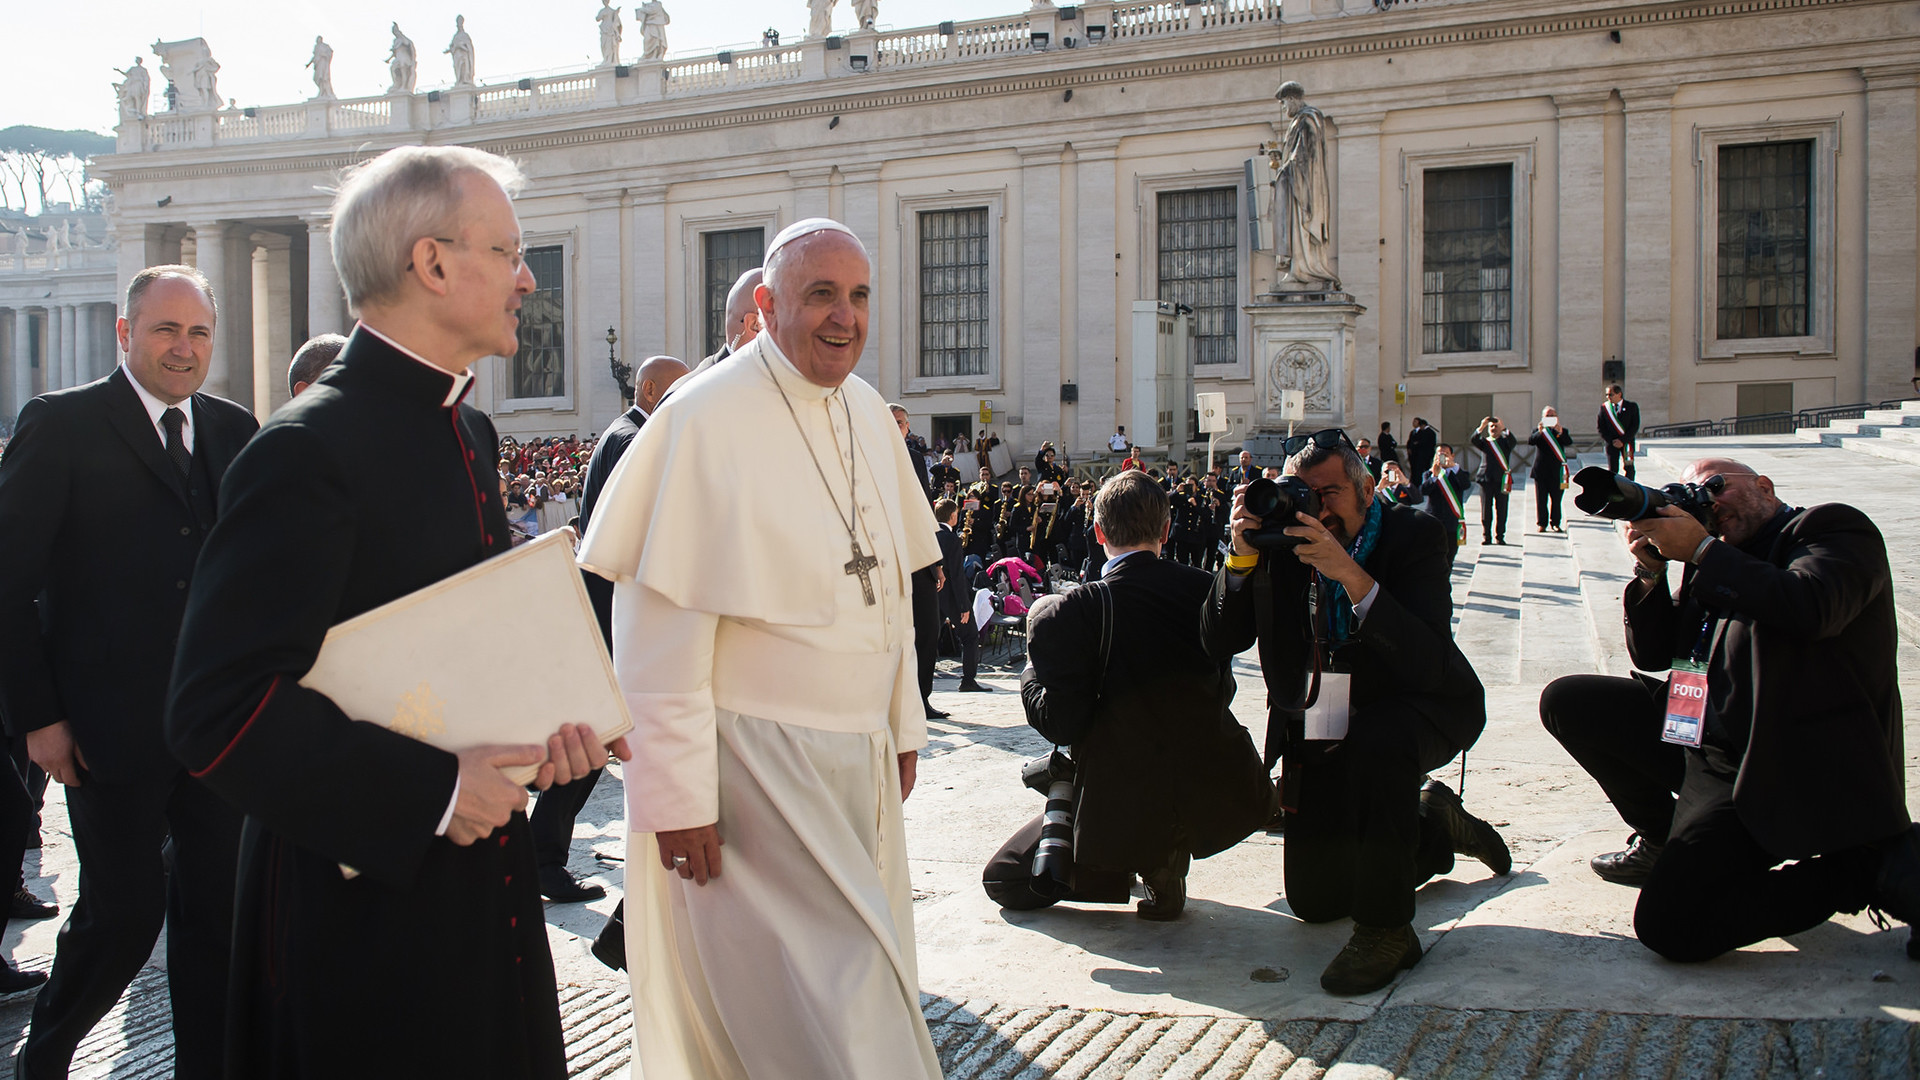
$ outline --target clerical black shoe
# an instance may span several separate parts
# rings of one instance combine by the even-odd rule
[[[1594,873],[1603,879],[1613,883],[1637,887],[1645,883],[1664,848],[1663,844],[1654,843],[1636,833],[1631,838],[1628,848],[1622,851],[1604,853],[1591,858],[1589,864]]]
[[[551,900],[562,903],[577,903],[599,899],[606,895],[605,887],[595,884],[582,884],[563,866],[544,867],[539,870],[540,894]]]
[[[59,904],[52,902],[44,902],[21,885],[12,897],[8,911],[8,918],[15,919],[36,920],[50,918],[60,914]]]
[[[1185,874],[1173,868],[1163,868],[1142,873],[1141,880],[1148,897],[1140,901],[1136,910],[1137,916],[1152,921],[1171,921],[1178,918],[1183,911],[1186,898]]]
[[[993,688],[979,683],[975,681],[962,681],[957,688],[958,692],[971,693],[989,693],[993,692]]]
[[[932,720],[940,720],[949,719],[951,715],[950,712],[933,708],[930,706],[925,709],[925,718]]]
[[[1390,984],[1399,971],[1412,968],[1422,957],[1423,953],[1418,937],[1409,924],[1389,929],[1376,929],[1356,924],[1349,942],[1321,975],[1322,988],[1340,996],[1356,996],[1373,992]]]
[[[1883,846],[1881,863],[1876,875],[1871,904],[1891,917],[1913,926],[1920,925],[1920,824],[1914,824],[1894,840]]]
[[[1466,812],[1459,798],[1445,783],[1430,779],[1424,785],[1421,795],[1421,805],[1425,812],[1445,825],[1454,853],[1474,858],[1484,863],[1497,874],[1505,875],[1511,871],[1512,861],[1507,845],[1492,825]]]
[[[37,988],[48,980],[47,972],[30,972],[17,969],[10,965],[0,961],[0,997],[8,996]]]

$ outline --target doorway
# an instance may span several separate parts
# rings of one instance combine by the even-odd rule
[[[1468,452],[1467,445],[1482,419],[1493,414],[1493,394],[1457,394],[1442,396],[1441,404],[1440,441],[1455,447],[1457,463],[1472,470],[1467,459]]]
[[[964,434],[971,440],[974,434],[969,426],[974,418],[973,414],[952,414],[950,415],[937,415],[932,418],[931,443],[935,445],[951,446],[956,436]]]

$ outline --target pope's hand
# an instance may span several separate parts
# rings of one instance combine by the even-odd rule
[[[29,759],[57,782],[67,786],[81,786],[81,772],[87,768],[84,756],[73,739],[68,721],[63,720],[27,733]]]
[[[453,815],[445,835],[457,845],[468,846],[506,825],[515,811],[525,809],[527,795],[524,787],[507,779],[501,769],[538,764],[546,750],[538,745],[518,746],[487,746],[472,748],[458,752],[459,773],[458,792]]]
[[[908,751],[898,754],[898,762],[900,778],[901,797],[903,802],[908,798],[914,788],[917,776],[918,751]]]
[[[659,832],[655,835],[663,868],[677,872],[681,878],[692,880],[703,887],[710,879],[720,877],[722,841],[716,823],[691,829]]]

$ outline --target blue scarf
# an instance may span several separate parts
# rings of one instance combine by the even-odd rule
[[[1371,502],[1362,530],[1348,551],[1351,557],[1364,568],[1378,541],[1383,519],[1383,504],[1377,500]],[[1351,638],[1354,603],[1342,584],[1335,583],[1332,593],[1332,647],[1337,649]]]

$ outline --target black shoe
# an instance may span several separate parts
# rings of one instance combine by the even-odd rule
[[[7,916],[12,919],[37,920],[54,917],[60,913],[59,905],[54,902],[44,902],[21,885],[12,897]]]
[[[957,692],[970,693],[989,693],[994,692],[991,687],[980,684],[975,681],[968,680],[961,682],[957,688]]]
[[[1340,996],[1356,996],[1373,992],[1390,984],[1399,971],[1412,968],[1422,958],[1423,952],[1417,936],[1410,924],[1390,929],[1375,929],[1356,924],[1351,939],[1320,977],[1323,989]]]
[[[1140,878],[1148,896],[1137,904],[1136,913],[1140,918],[1153,921],[1171,921],[1177,919],[1183,911],[1186,898],[1185,874],[1173,868],[1162,868],[1143,873]]]
[[[1880,866],[1876,874],[1871,905],[1893,918],[1912,926],[1920,926],[1920,823],[1916,823],[1883,847]]]
[[[1655,843],[1636,833],[1630,839],[1629,846],[1626,850],[1595,855],[1588,863],[1595,874],[1610,882],[1639,888],[1645,883],[1664,848],[1663,844]]]
[[[1507,845],[1492,825],[1466,812],[1459,798],[1445,783],[1429,779],[1424,786],[1421,795],[1421,805],[1426,814],[1445,825],[1454,853],[1471,857],[1483,862],[1498,875],[1511,873],[1512,861]]]
[[[22,971],[0,960],[0,997],[8,996],[37,988],[47,981],[48,973],[39,971]]]
[[[950,718],[950,712],[945,711],[933,708],[930,706],[925,709],[925,718],[931,720],[942,720]]]
[[[563,903],[577,903],[600,899],[606,895],[605,887],[595,884],[581,884],[564,866],[542,867],[539,872],[540,893],[552,901]]]

